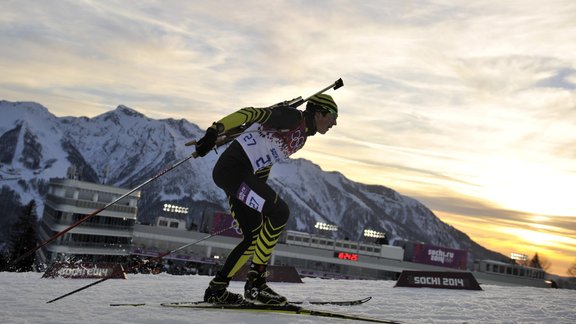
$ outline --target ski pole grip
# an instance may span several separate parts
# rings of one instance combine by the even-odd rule
[[[194,145],[198,142],[196,140],[192,140],[190,141],[186,143],[185,142],[185,146],[189,146]],[[199,154],[197,152],[193,152],[192,155],[193,158],[198,158],[199,156]]]

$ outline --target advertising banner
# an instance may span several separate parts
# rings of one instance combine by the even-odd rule
[[[121,265],[117,264],[104,264],[86,263],[88,262],[69,264],[71,263],[54,262],[45,272],[42,278],[55,278],[60,277],[64,278],[85,279],[99,279],[103,278],[120,279],[126,279],[126,276]]]
[[[415,243],[414,246],[412,262],[433,265],[452,268],[465,270],[466,269],[468,253],[464,250],[460,250],[429,245],[430,244]]]
[[[397,281],[395,287],[409,287],[420,288],[424,287],[429,288],[457,289],[472,290],[482,290],[482,289],[471,272],[445,272],[423,271],[410,271],[404,270]]]

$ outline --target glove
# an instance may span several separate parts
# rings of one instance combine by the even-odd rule
[[[215,145],[216,141],[218,137],[218,133],[217,130],[212,127],[211,127],[209,128],[208,128],[205,135],[201,139],[197,141],[195,149],[196,149],[196,153],[201,157],[202,157],[209,153]]]

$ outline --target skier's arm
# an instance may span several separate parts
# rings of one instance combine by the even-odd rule
[[[197,141],[196,146],[196,151],[199,156],[205,156],[215,145],[218,136],[244,125],[248,125],[257,122],[276,129],[289,129],[295,126],[302,119],[302,114],[299,110],[286,106],[277,106],[273,108],[255,108],[251,107],[243,108],[221,119],[208,128],[204,137]]]
[[[219,134],[225,133],[240,126],[257,122],[278,129],[289,129],[295,126],[300,121],[301,115],[300,111],[288,106],[281,106],[273,108],[255,108],[251,107],[243,108],[225,117],[214,123],[211,127]]]
[[[196,142],[196,153],[200,156],[204,156],[215,146],[218,136],[243,125],[255,122],[264,122],[270,117],[271,111],[269,108],[258,108],[246,107],[248,108],[243,108],[231,114],[224,117],[218,121],[213,123],[206,131],[205,136]]]
[[[248,108],[243,108],[231,114],[224,117],[215,123],[210,127],[217,131],[218,134],[222,134],[228,131],[236,128],[246,124],[250,124],[256,122],[262,123],[266,121],[270,117],[271,113],[271,108],[260,108],[246,107]]]

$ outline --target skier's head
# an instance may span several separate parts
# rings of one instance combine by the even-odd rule
[[[313,96],[309,99],[306,107],[306,111],[310,113],[314,116],[316,131],[321,134],[325,134],[331,127],[337,124],[336,120],[338,116],[338,108],[336,104],[330,95],[324,94],[319,94]]]

